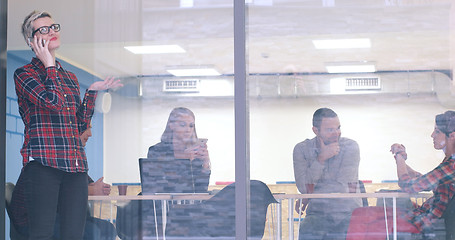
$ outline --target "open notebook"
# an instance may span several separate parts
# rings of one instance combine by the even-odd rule
[[[146,195],[149,194],[172,193],[195,193],[196,191],[195,185],[197,180],[193,173],[195,172],[199,172],[203,165],[197,161],[191,161],[188,159],[183,159],[161,160],[146,158],[140,158],[139,161],[142,194]]]

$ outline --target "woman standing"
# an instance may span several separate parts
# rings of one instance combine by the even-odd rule
[[[80,138],[79,127],[87,126],[93,114],[97,91],[123,86],[120,82],[111,78],[93,83],[86,92],[81,103],[79,83],[75,75],[64,69],[55,56],[55,52],[60,46],[60,24],[56,24],[49,13],[34,11],[25,18],[22,27],[22,33],[27,43],[36,55],[29,64],[17,69],[14,74],[15,86],[18,99],[19,111],[25,126],[24,131],[24,142],[21,151],[23,158],[26,206],[28,212],[29,232],[30,239],[52,239],[57,210],[60,216],[61,237],[66,240],[82,238],[85,221],[88,195],[87,184],[87,173],[88,169],[86,157]]]

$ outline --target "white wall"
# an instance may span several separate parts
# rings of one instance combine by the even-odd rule
[[[441,154],[433,149],[430,135],[434,126],[434,116],[446,110],[440,106],[435,97],[430,95],[414,96],[409,97],[403,95],[364,95],[338,96],[298,99],[265,100],[253,102],[251,108],[251,133],[251,148],[252,178],[262,179],[269,183],[281,180],[293,180],[292,151],[295,144],[305,139],[314,137],[311,128],[312,113],[319,107],[330,107],[338,113],[341,122],[342,136],[354,139],[359,143],[361,154],[360,179],[378,181],[396,179],[394,160],[389,151],[391,143],[398,142],[404,143],[409,152],[409,162],[416,170],[423,171],[431,170],[442,158]]]
[[[251,158],[251,178],[261,180],[267,183],[274,183],[278,181],[293,181],[292,150],[296,143],[314,136],[311,130],[312,113],[319,107],[331,107],[339,114],[342,128],[342,135],[356,140],[360,144],[361,154],[360,179],[377,181],[396,179],[394,160],[389,151],[391,144],[397,142],[404,143],[408,150],[409,162],[416,170],[424,172],[430,170],[442,160],[442,153],[434,150],[430,136],[434,126],[434,115],[448,110],[440,105],[435,95],[430,93],[414,94],[395,94],[348,95],[290,98],[250,98]],[[182,106],[190,108],[195,113],[198,136],[209,138],[208,145],[212,163],[212,172],[211,183],[234,180],[234,117],[233,98],[166,98],[154,99],[126,98],[113,94],[112,110],[105,116],[105,179],[109,182],[139,182],[138,157],[146,157],[148,147],[158,142],[163,131],[170,111],[175,107]]]
[[[147,156],[148,147],[159,142],[170,112],[174,107],[183,106],[192,110],[196,116],[196,126],[198,137],[208,138],[209,151],[212,162],[213,176],[218,176],[217,180],[230,180],[234,172],[234,122],[233,101],[224,99],[200,99],[196,100],[188,98],[184,99],[141,100],[140,98],[126,98],[113,94],[113,101],[111,111],[106,115],[105,128],[105,179],[110,182],[139,182],[138,158]],[[212,178],[213,184],[216,178]]]

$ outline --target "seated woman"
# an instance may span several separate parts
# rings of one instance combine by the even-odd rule
[[[182,159],[190,161],[190,171],[182,170],[182,166],[175,166],[176,171],[179,176],[176,184],[180,186],[185,185],[191,185],[193,189],[191,192],[207,192],[208,188],[211,171],[210,159],[205,141],[200,141],[197,137],[195,125],[195,117],[192,111],[186,108],[179,107],[172,110],[161,138],[161,142],[150,147],[148,153],[147,158],[154,160],[169,160]],[[125,239],[141,239],[141,237],[150,237],[156,235],[162,235],[161,228],[162,224],[161,219],[162,217],[161,204],[156,204],[152,201],[143,201],[133,200],[126,205],[117,208],[117,232],[120,238]],[[192,181],[188,184],[182,184],[182,181]],[[181,192],[188,192],[185,187]]]
[[[197,137],[195,122],[195,117],[192,111],[186,108],[179,107],[173,109],[170,114],[166,127],[161,138],[161,142],[149,148],[147,157],[151,159],[163,160],[182,159],[190,159],[192,168],[190,172],[185,170],[182,174],[189,174],[193,175],[189,178],[183,178],[193,180],[194,192],[207,192],[211,171],[211,166],[206,141],[200,141]]]
[[[399,208],[398,231],[401,232],[426,233],[432,232],[434,223],[441,218],[447,207],[455,192],[455,111],[448,111],[435,117],[435,125],[433,133],[431,135],[435,149],[444,150],[445,156],[441,163],[431,171],[423,175],[409,167],[406,163],[407,155],[405,147],[401,144],[393,144],[390,150],[394,156],[397,166],[397,172],[399,180],[399,185],[403,191],[411,193],[417,193],[421,191],[433,191],[434,196],[425,201],[422,205],[408,211]],[[376,221],[377,230],[384,233],[382,236],[377,235],[373,237],[366,234],[361,234],[367,229],[371,230],[371,224],[365,227],[366,221],[357,221],[358,225],[352,223],[356,221],[354,216],[354,220],[352,220],[348,234],[348,239],[385,239],[385,229],[380,227],[379,221]],[[382,218],[382,222],[384,222],[384,210],[378,209],[378,220]],[[365,216],[369,215],[371,220],[372,212],[364,211]],[[360,211],[357,211],[354,215],[360,216]]]

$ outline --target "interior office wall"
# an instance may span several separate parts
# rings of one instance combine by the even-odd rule
[[[251,103],[251,120],[255,123],[251,131],[251,157],[252,171],[251,175],[269,182],[294,180],[292,160],[292,152],[295,144],[305,139],[314,137],[311,127],[312,115],[317,108],[324,107],[329,107],[337,112],[341,122],[342,136],[356,140],[359,144],[361,157],[359,172],[359,179],[377,181],[397,179],[395,162],[389,151],[392,143],[399,142],[404,144],[409,152],[409,164],[419,171],[428,171],[442,160],[442,155],[433,149],[430,135],[434,127],[433,123],[435,114],[445,111],[439,104],[434,95],[407,96],[403,94],[398,95],[380,96],[368,95],[336,96],[301,99],[284,99],[276,101],[259,101]]]
[[[170,111],[176,107],[187,107],[195,113],[197,135],[201,138],[208,138],[208,146],[212,167],[212,176],[218,176],[217,178],[211,177],[211,182],[229,180],[233,181],[234,177],[234,116],[233,99],[209,99],[204,98],[168,99],[159,99],[143,100],[139,98],[125,98],[117,95],[113,95],[111,111],[105,115],[105,162],[104,169],[106,182],[139,182],[139,174],[138,159],[147,156],[148,148],[159,142],[166,125]]]
[[[341,122],[342,136],[352,138],[360,144],[361,160],[359,177],[364,180],[380,181],[397,179],[394,160],[389,151],[392,143],[399,142],[405,144],[409,153],[409,164],[417,170],[423,172],[429,171],[443,159],[443,153],[433,148],[431,134],[434,129],[434,116],[447,110],[452,106],[441,105],[441,95],[435,92],[435,79],[430,79],[425,75],[417,75],[410,78],[409,85],[397,80],[394,84],[402,90],[385,93],[305,95],[297,97],[266,97],[252,96],[250,100],[251,140],[251,179],[258,179],[268,183],[294,180],[292,160],[292,152],[296,143],[315,136],[311,128],[312,113],[319,107],[332,107],[338,114]],[[113,93],[112,109],[105,117],[105,160],[104,171],[107,182],[139,182],[138,158],[146,157],[148,148],[159,141],[170,112],[174,107],[183,106],[189,108],[195,112],[198,137],[209,138],[208,144],[212,166],[211,185],[218,181],[234,181],[234,134],[233,99],[228,97],[158,97],[154,98],[128,97]],[[446,75],[437,74],[439,78],[449,79]],[[409,87],[402,88],[403,84]]]

